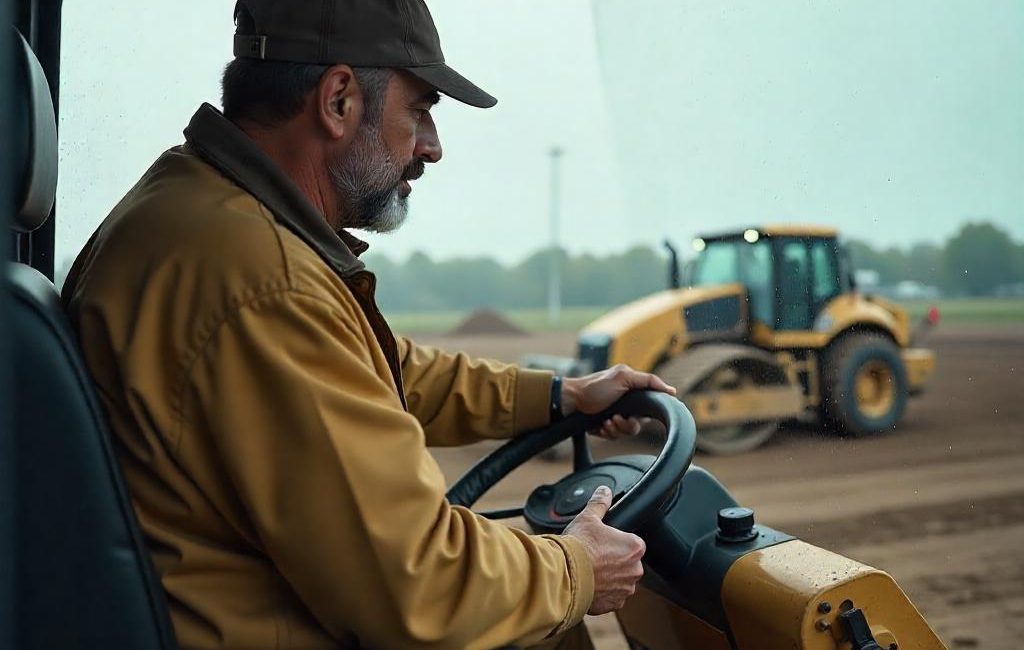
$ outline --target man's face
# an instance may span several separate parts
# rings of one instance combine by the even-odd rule
[[[394,71],[386,91],[382,111],[366,113],[352,143],[330,166],[329,170],[339,197],[339,222],[349,227],[383,233],[393,231],[402,225],[408,213],[408,198],[411,192],[411,181],[424,174],[425,164],[440,161],[442,150],[430,111],[440,97],[429,85],[402,71]]]

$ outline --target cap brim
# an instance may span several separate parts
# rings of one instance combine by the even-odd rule
[[[475,107],[484,108],[494,107],[498,100],[443,63],[424,66],[408,67],[403,69],[434,87],[438,91],[456,100]]]

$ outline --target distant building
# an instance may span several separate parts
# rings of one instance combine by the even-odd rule
[[[876,294],[894,300],[926,300],[940,298],[941,292],[938,287],[909,280],[901,281],[893,285],[882,285],[879,272],[872,269],[857,269],[854,276],[858,288],[865,293]]]
[[[880,282],[880,273],[872,269],[856,269],[854,272],[854,279],[857,287],[864,291],[873,291],[879,288]]]
[[[940,296],[940,291],[937,287],[914,281],[901,281],[894,286],[889,288],[888,295],[897,300],[918,300],[935,299]]]

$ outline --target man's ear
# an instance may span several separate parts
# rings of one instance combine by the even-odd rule
[[[327,134],[332,139],[341,139],[348,135],[354,134],[362,118],[363,110],[362,96],[358,88],[352,68],[346,65],[337,65],[329,68],[322,76],[315,90],[314,97],[317,118]]]

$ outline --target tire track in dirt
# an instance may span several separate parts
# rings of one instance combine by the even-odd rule
[[[1020,648],[1024,632],[1024,525],[1019,523],[924,536],[855,545],[842,549],[845,554],[867,564],[887,570],[898,582],[950,649],[977,648],[988,650],[1008,650]],[[1017,511],[1019,504],[1004,504]],[[991,503],[993,513],[998,504]]]
[[[912,508],[882,511],[831,522],[824,526],[811,523],[789,524],[787,532],[818,546],[843,554],[849,550],[864,545],[879,545],[925,537],[947,536],[989,530],[998,536],[999,528],[1024,525],[1024,492],[1014,492],[983,499],[967,499],[955,502],[947,502]]]
[[[760,521],[789,532],[795,527],[810,522],[823,526],[885,512],[933,506],[946,506],[948,515],[959,516],[949,505],[965,500],[979,500],[1009,494],[1024,492],[1024,456],[1009,456],[992,459],[975,459],[955,463],[893,468],[815,478],[812,483],[795,479],[779,480],[771,484],[737,486],[731,490],[740,502],[754,508]]]

